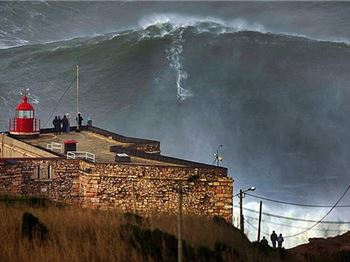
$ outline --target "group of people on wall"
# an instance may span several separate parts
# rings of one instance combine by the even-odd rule
[[[270,238],[272,245],[273,248],[276,248],[276,243],[278,248],[282,248],[282,245],[284,241],[282,234],[278,234],[280,235],[278,237],[274,230],[270,237]],[[260,242],[261,245],[264,246],[269,246],[268,241],[265,237],[264,235],[263,238]]]
[[[66,113],[61,119],[61,116],[55,116],[52,123],[54,127],[54,134],[57,135],[64,133],[69,133],[70,131],[70,121],[71,117],[69,113]],[[77,123],[79,127],[81,127],[83,122],[83,119],[80,113],[78,113],[78,115],[76,118]]]

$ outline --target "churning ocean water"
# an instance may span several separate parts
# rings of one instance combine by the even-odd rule
[[[74,79],[76,62],[81,65],[81,110],[84,116],[91,116],[95,125],[123,134],[161,140],[162,153],[212,164],[216,147],[222,143],[223,165],[229,168],[229,173],[235,180],[234,191],[256,185],[256,195],[298,203],[333,204],[349,184],[350,142],[350,30],[350,3],[261,3],[209,2],[205,3],[129,2],[102,3],[96,2],[20,2],[16,3],[0,2],[0,128],[5,131],[20,99],[19,92],[22,88],[30,88],[37,116],[45,123],[58,100]],[[327,212],[327,208],[306,209],[264,202],[264,211],[285,216],[318,219]],[[347,225],[322,225],[295,239],[288,240],[286,246],[303,242],[312,236],[330,236],[348,229]],[[289,224],[284,220],[267,217],[262,230],[269,232],[274,229],[288,235],[299,232],[311,224]],[[75,113],[75,95],[73,86],[66,94],[54,114]],[[327,220],[347,220],[349,213],[347,208],[337,208]],[[248,207],[256,209],[258,200],[247,196],[244,200]],[[256,213],[247,213],[247,220],[255,223]],[[247,228],[251,234],[255,236],[254,228]],[[348,204],[348,197],[340,204]]]

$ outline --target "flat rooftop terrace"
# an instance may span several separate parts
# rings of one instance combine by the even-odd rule
[[[21,140],[34,146],[38,146],[42,148],[47,148],[47,145],[52,142],[64,144],[64,140],[73,140],[77,141],[76,151],[82,151],[91,153],[95,155],[96,162],[101,163],[115,163],[116,153],[109,150],[113,146],[128,148],[135,144],[135,143],[120,142],[110,137],[86,130],[80,132],[76,132],[72,131],[68,133],[65,133],[57,135],[53,133],[42,133],[39,137],[22,139]],[[123,164],[147,165],[160,166],[186,166],[186,165],[174,163],[170,163],[166,161],[159,161],[138,156],[129,155],[131,160],[132,161]],[[55,150],[53,152],[59,153],[59,151]]]

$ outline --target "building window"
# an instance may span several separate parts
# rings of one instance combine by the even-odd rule
[[[53,179],[55,176],[54,171],[51,165],[47,164],[42,164],[37,166],[36,166],[33,171],[32,178],[36,180],[44,180]]]
[[[31,110],[18,110],[17,113],[17,118],[33,118],[33,111]]]

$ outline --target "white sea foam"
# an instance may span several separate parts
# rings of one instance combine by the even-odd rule
[[[249,23],[243,19],[236,19],[229,21],[213,17],[187,16],[177,14],[173,14],[155,14],[143,17],[139,22],[139,26],[144,29],[145,29],[151,26],[161,26],[165,24],[171,24],[174,30],[181,28],[192,26],[201,32],[210,31],[213,29],[221,29],[217,32],[221,33],[225,33],[243,31],[255,31],[264,33],[267,32],[263,25],[255,23]]]
[[[232,33],[244,31],[250,31],[259,32],[264,34],[269,33],[283,36],[287,36],[303,38],[307,40],[322,42],[326,42],[350,45],[350,39],[342,37],[321,38],[313,37],[300,33],[277,31],[267,29],[264,25],[257,23],[250,23],[244,19],[238,18],[227,20],[209,16],[205,17],[199,16],[188,16],[172,13],[164,14],[154,14],[143,17],[139,22],[139,25],[143,30],[151,26],[156,26],[161,29],[164,29],[164,24],[170,24],[173,30],[169,31],[162,31],[161,37],[166,35],[179,28],[183,28],[191,26],[195,28],[198,32],[208,32],[221,34],[228,33]]]
[[[261,32],[265,32],[263,25],[253,24],[249,24],[241,19],[236,19],[228,23],[219,18],[209,17],[185,16],[174,14],[154,14],[156,15],[147,16],[140,20],[139,25],[143,29],[142,34],[139,40],[152,37],[161,37],[170,36],[172,39],[171,43],[166,50],[167,58],[170,62],[170,66],[176,73],[176,79],[177,97],[179,102],[183,102],[188,98],[193,96],[193,93],[184,87],[185,81],[187,79],[188,75],[182,63],[183,41],[183,33],[185,28],[191,26],[200,33],[205,32],[223,33],[236,32],[246,30],[255,30]],[[160,32],[155,34],[145,30],[151,26],[156,26]]]
[[[250,24],[241,19],[236,19],[228,23],[221,19],[209,17],[185,16],[174,14],[154,14],[156,15],[147,16],[140,20],[139,24],[142,29],[144,29],[140,39],[141,40],[145,38],[171,36],[172,40],[170,45],[166,50],[167,58],[170,62],[170,67],[176,71],[176,79],[177,97],[179,102],[182,102],[193,95],[184,85],[188,75],[184,68],[182,61],[183,43],[183,32],[186,27],[193,27],[198,33],[207,32],[218,33],[218,34],[248,30],[253,30],[261,32],[265,32],[263,25],[254,24]],[[151,26],[156,26],[159,30],[158,35],[145,30]]]
[[[0,41],[0,49],[6,49],[16,47],[27,45],[30,42],[28,41],[23,39],[19,39],[9,40],[3,39],[1,40]]]
[[[342,37],[322,38],[313,37],[300,33],[277,31],[270,30],[260,23],[251,23],[242,18],[228,19],[223,19],[210,16],[204,16],[184,15],[172,13],[157,13],[145,16],[139,20],[139,28],[131,28],[125,31],[121,30],[112,31],[108,33],[96,34],[92,36],[77,36],[60,40],[33,42],[28,40],[22,39],[8,40],[4,39],[0,40],[0,49],[4,49],[33,44],[48,44],[58,42],[70,41],[78,37],[89,38],[111,35],[115,34],[114,38],[126,33],[138,31],[140,28],[145,29],[151,26],[157,26],[160,30],[160,35],[152,35],[146,29],[139,33],[141,34],[140,41],[144,38],[159,37],[167,36],[179,28],[192,27],[199,33],[203,32],[218,33],[216,34],[233,33],[243,31],[251,31],[263,33],[277,34],[278,35],[304,38],[307,40],[322,42],[336,43],[350,45],[350,39]],[[23,30],[19,27],[15,25],[11,32],[12,33]],[[1,31],[2,36],[7,34],[9,32]],[[170,25],[168,27],[163,25]]]
[[[193,94],[187,89],[183,87],[184,81],[187,79],[188,75],[186,71],[184,70],[182,62],[182,55],[183,47],[182,43],[183,39],[183,30],[179,30],[181,31],[177,34],[173,35],[172,43],[170,45],[166,50],[167,56],[167,58],[170,62],[170,67],[175,70],[176,74],[176,78],[177,96],[178,100],[180,103],[184,101],[188,98],[193,96]]]

